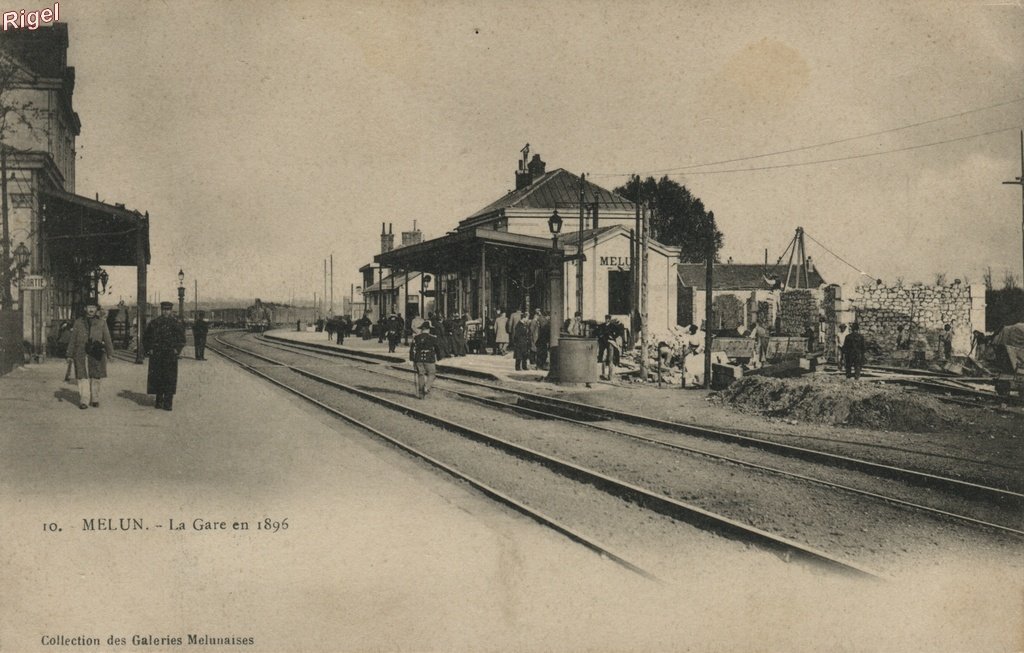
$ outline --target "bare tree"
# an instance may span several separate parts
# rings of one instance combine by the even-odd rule
[[[942,286],[947,284],[947,274],[944,272],[939,272],[935,274],[934,285],[938,286]]]
[[[1016,277],[1012,271],[1007,270],[1003,278],[1003,289],[1008,290],[1013,289],[1018,287],[1018,282]]]
[[[991,266],[987,266],[983,274],[983,282],[987,291],[990,291],[994,289],[993,284],[993,272]]]

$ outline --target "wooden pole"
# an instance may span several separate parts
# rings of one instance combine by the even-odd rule
[[[711,329],[713,309],[713,274],[714,242],[709,233],[706,255],[706,271],[705,284],[706,288],[705,299],[705,336],[704,369],[704,389],[710,388],[712,365],[712,333]]]
[[[576,311],[583,315],[583,283],[584,279],[583,262],[583,242],[584,220],[584,199],[585,173],[581,173],[580,177],[579,194],[579,221],[578,244],[577,250],[578,254],[576,273],[577,286],[576,289]]]
[[[641,276],[640,298],[641,342],[641,355],[640,364],[642,381],[646,383],[648,379],[648,287],[649,235],[650,207],[648,203],[642,210],[642,235],[641,239],[642,247],[640,272]]]

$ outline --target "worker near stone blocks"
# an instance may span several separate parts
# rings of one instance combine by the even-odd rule
[[[147,381],[147,393],[156,395],[155,408],[172,411],[174,396],[176,392],[179,356],[186,343],[184,324],[172,314],[173,302],[166,301],[160,303],[161,315],[147,324],[143,339],[144,352],[149,358]]]
[[[944,357],[945,360],[949,361],[952,356],[952,343],[955,332],[950,323],[945,323],[943,332],[940,335]]]
[[[848,334],[846,324],[840,324],[836,333],[835,340],[836,351],[835,353],[837,365],[840,369],[845,369],[844,354],[844,344]]]
[[[769,335],[767,329],[754,320],[751,325],[748,337],[754,339],[756,343],[758,361],[763,364],[766,361],[769,341]]]
[[[865,356],[866,345],[865,340],[859,329],[859,324],[855,322],[850,326],[850,332],[847,336],[844,343],[843,350],[846,378],[852,377],[859,380]]]

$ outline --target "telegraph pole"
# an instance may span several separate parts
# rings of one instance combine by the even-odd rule
[[[631,292],[631,331],[632,345],[636,340],[636,333],[640,312],[640,269],[639,262],[641,254],[640,240],[641,234],[641,212],[642,190],[640,175],[634,177],[637,187],[635,210],[635,226],[632,233],[631,268],[631,279],[632,283]]]
[[[640,273],[641,277],[640,294],[641,348],[641,379],[646,383],[648,379],[647,351],[648,341],[648,265],[650,213],[651,209],[649,203],[643,207],[642,216],[642,234],[641,238],[642,246]]]
[[[709,233],[706,253],[705,304],[705,340],[704,363],[704,388],[708,390],[711,386],[712,362],[712,338],[711,331],[713,311],[713,296],[712,298],[714,249],[713,226],[709,224]]]
[[[579,198],[579,221],[578,244],[578,253],[576,275],[576,311],[579,312],[582,319],[583,309],[583,242],[584,220],[585,209],[584,204],[585,173],[581,173],[580,177]]]
[[[333,273],[333,252],[330,255],[330,310],[333,315],[334,307],[333,282],[334,278]]]
[[[1004,181],[1003,184],[1017,185],[1021,186],[1022,196],[1022,260],[1024,260],[1024,130],[1021,130],[1020,136],[1021,150],[1021,177],[1016,177],[1014,181]],[[5,192],[4,205],[4,225],[6,230],[6,194]],[[1024,274],[1024,268],[1021,273]],[[5,247],[7,246],[5,239]]]
[[[7,180],[6,147],[0,142],[0,193],[3,197],[0,201],[0,213],[2,213],[2,250],[3,254],[2,267],[2,275],[3,287],[1,300],[3,310],[11,309],[13,300],[10,290],[10,272],[11,262],[8,207]]]

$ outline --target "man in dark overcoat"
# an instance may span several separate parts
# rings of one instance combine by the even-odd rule
[[[201,311],[197,313],[197,317],[192,327],[194,341],[195,359],[200,361],[205,360],[205,351],[207,336],[209,329],[209,323],[205,321],[205,313]]]
[[[845,339],[843,347],[843,356],[844,360],[846,377],[859,380],[864,362],[866,350],[866,342],[864,336],[860,333],[859,324],[855,322],[850,326],[850,332]]]
[[[144,352],[149,358],[147,382],[147,393],[156,395],[155,408],[171,411],[177,384],[178,358],[186,343],[184,326],[179,319],[172,314],[173,306],[172,302],[161,302],[161,315],[147,324],[143,339]]]
[[[530,329],[531,324],[524,311],[519,321],[517,321],[512,334],[512,345],[516,370],[528,370],[531,346]]]
[[[404,323],[401,317],[396,314],[392,314],[386,321],[386,332],[385,334],[390,353],[394,353],[401,339]]]

